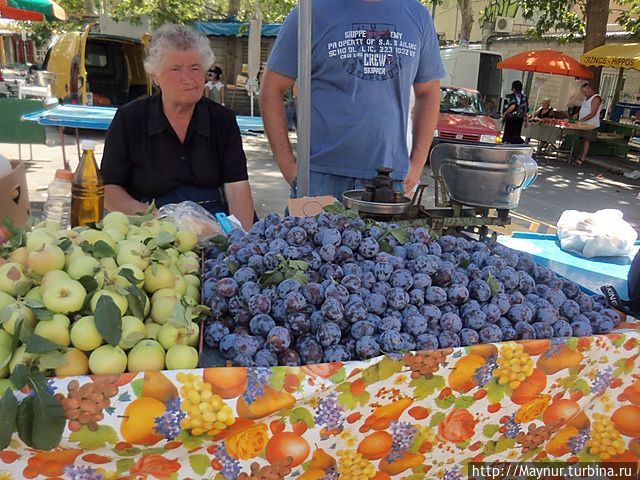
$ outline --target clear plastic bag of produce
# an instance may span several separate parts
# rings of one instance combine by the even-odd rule
[[[631,225],[623,219],[623,213],[616,209],[604,209],[594,213],[571,210],[564,211],[557,224],[557,234],[563,250],[572,252],[587,258],[621,256],[629,253],[637,239],[637,233]]]
[[[200,205],[191,201],[186,201],[178,204],[168,204],[162,207],[158,211],[159,217],[168,219],[174,223],[178,229],[188,230],[196,234],[200,243],[204,242],[217,235],[224,235],[224,234],[219,224],[213,215]]]

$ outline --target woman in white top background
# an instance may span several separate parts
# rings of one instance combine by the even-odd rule
[[[602,99],[590,83],[586,82],[581,87],[582,92],[586,97],[580,109],[578,116],[579,121],[593,126],[594,128],[586,131],[581,135],[583,138],[583,149],[581,154],[576,161],[577,164],[582,164],[586,159],[590,146],[590,142],[597,140],[597,130],[600,125],[600,114],[602,107]]]

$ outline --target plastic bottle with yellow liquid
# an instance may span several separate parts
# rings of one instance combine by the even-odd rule
[[[80,161],[73,178],[72,187],[71,222],[72,227],[96,223],[102,220],[104,212],[104,185],[102,177],[94,156],[95,142],[90,140],[83,140],[81,146],[83,153]]]

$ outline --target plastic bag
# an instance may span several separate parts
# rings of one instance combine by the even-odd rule
[[[558,234],[562,250],[570,251],[587,258],[617,256],[623,256],[630,252],[637,238],[637,233],[629,223],[623,220],[623,213],[615,209],[604,209],[594,213],[571,210],[564,211],[557,224]]]
[[[186,201],[178,204],[168,204],[162,207],[158,211],[159,217],[168,219],[174,223],[179,230],[187,230],[194,233],[198,236],[199,244],[217,235],[224,235],[220,226],[214,216],[199,204],[191,201]]]

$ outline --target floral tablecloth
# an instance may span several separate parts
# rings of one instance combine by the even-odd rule
[[[129,478],[160,479],[266,479],[270,478],[327,479],[387,479],[466,478],[465,465],[471,461],[502,461],[545,460],[637,462],[640,457],[640,331],[632,324],[625,324],[616,333],[594,337],[514,342],[383,357],[366,362],[263,369],[227,368],[55,379],[48,383],[62,401],[68,422],[60,447],[48,452],[29,450],[15,435],[9,447],[0,453],[0,479],[60,478],[78,480]]]

